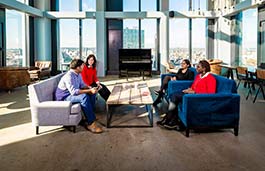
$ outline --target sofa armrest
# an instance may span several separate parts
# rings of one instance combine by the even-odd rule
[[[67,101],[46,101],[39,103],[31,104],[31,108],[32,122],[34,125],[49,125],[60,124],[64,123],[64,124],[69,122],[69,117],[71,110],[71,102]]]
[[[188,88],[192,85],[193,81],[189,80],[178,80],[174,81],[169,81],[168,86],[168,97],[169,97],[173,94],[177,93],[181,93],[182,91],[183,90]]]
[[[177,74],[167,73],[166,74],[162,74],[161,77],[161,86],[163,83],[163,81],[166,76],[171,76],[172,77],[176,75]]]
[[[39,112],[57,111],[55,112],[58,113],[69,114],[71,109],[71,102],[69,101],[45,101],[40,103],[34,104],[33,103],[33,108],[37,108],[35,109]]]

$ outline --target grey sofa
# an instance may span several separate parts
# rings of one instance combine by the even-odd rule
[[[73,132],[75,132],[76,128],[82,118],[81,112],[81,108],[80,104],[72,104],[68,101],[54,101],[54,93],[60,80],[64,73],[62,73],[53,77],[39,82],[28,86],[30,105],[32,120],[33,125],[36,126],[36,134],[39,134],[39,126],[57,126],[55,125],[72,126],[73,128]]]

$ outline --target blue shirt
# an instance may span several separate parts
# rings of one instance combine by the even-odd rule
[[[86,85],[83,81],[81,75],[77,73],[72,70],[69,70],[61,79],[56,90],[55,96],[57,101],[61,101],[63,100],[70,95],[74,96],[79,94],[79,90],[85,87],[86,87]]]

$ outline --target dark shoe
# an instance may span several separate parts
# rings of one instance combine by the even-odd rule
[[[181,124],[174,130],[180,131],[180,132],[185,130],[185,127]]]
[[[171,121],[165,124],[164,123],[164,127],[170,130],[178,129],[179,127],[178,123],[176,121],[172,120]]]
[[[165,123],[166,125],[167,121],[166,117],[165,117],[161,120],[156,122],[156,123],[158,126],[162,126],[163,127]]]
[[[184,131],[185,129],[185,127],[183,126],[184,125],[176,121],[171,121],[171,122],[164,124],[164,126],[166,129],[180,131]]]

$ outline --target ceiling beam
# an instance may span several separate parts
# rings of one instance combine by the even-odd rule
[[[27,14],[34,17],[43,17],[44,15],[43,16],[43,11],[42,11],[38,9],[27,5],[18,1],[12,0],[13,1],[9,0],[1,0],[0,3],[0,8],[1,6],[3,7],[11,10],[15,10],[26,13]]]

